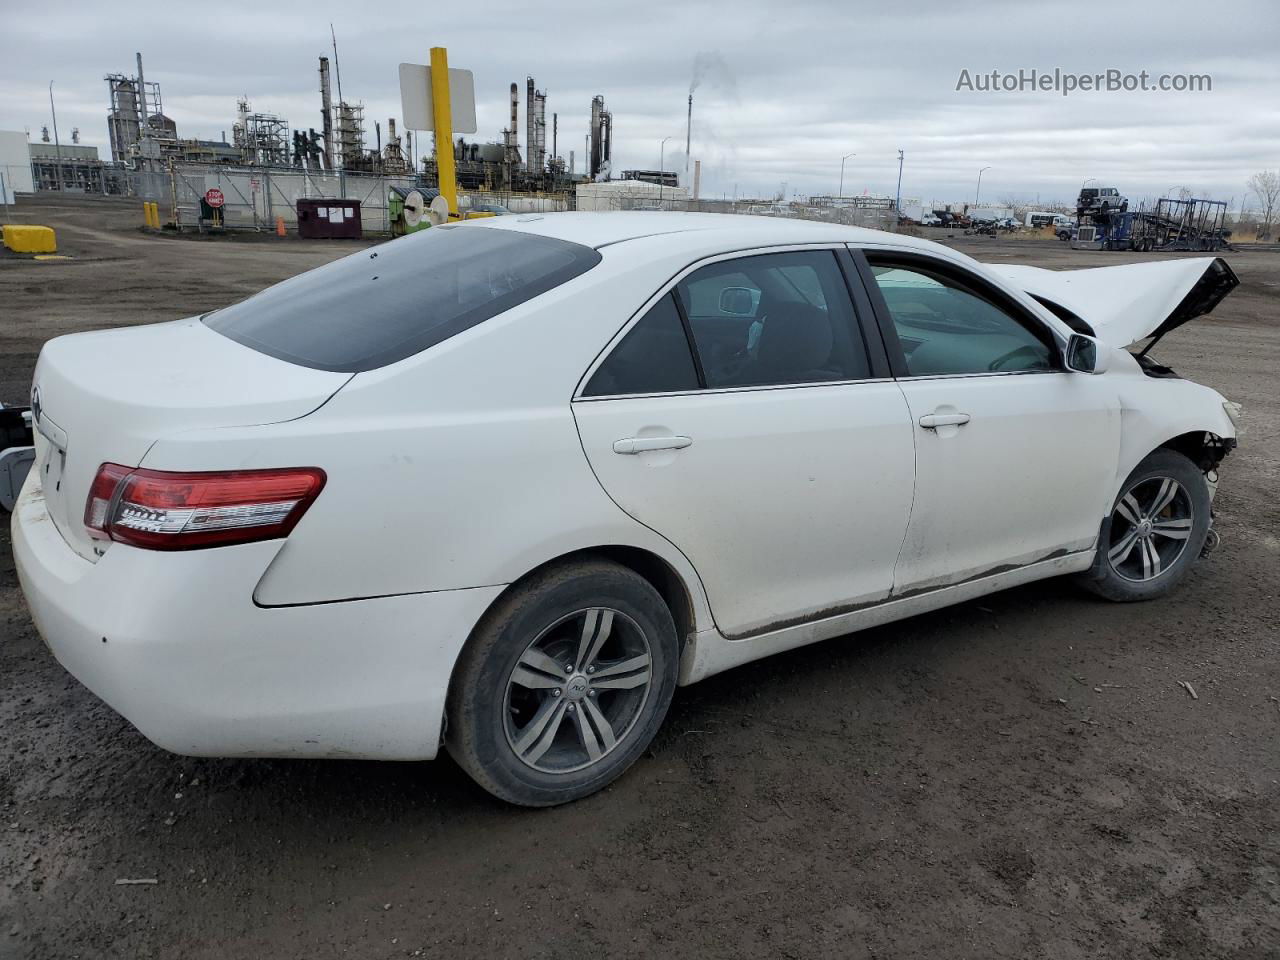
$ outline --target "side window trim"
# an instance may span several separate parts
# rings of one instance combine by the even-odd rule
[[[672,299],[680,319],[696,372],[699,392],[707,390],[707,382],[700,352],[695,339],[688,315],[678,291],[678,281],[666,295]]]
[[[893,366],[894,350],[900,350],[895,329],[890,329],[893,339],[886,344],[886,333],[882,327],[882,315],[887,312],[877,308],[870,295],[866,277],[871,272],[861,251],[846,247],[837,256],[848,292],[854,304],[856,323],[869,359],[873,379],[886,379],[900,376]],[[880,294],[878,286],[873,284],[875,296]]]
[[[900,378],[910,377],[903,348],[887,304],[871,269],[871,260],[927,270],[943,277],[964,291],[985,301],[1004,313],[1049,347],[1054,365],[1052,371],[1013,371],[983,375],[1016,375],[1029,372],[1060,372],[1064,369],[1061,343],[1054,330],[1001,291],[963,268],[927,254],[895,250],[873,250],[868,258],[867,251],[854,248],[863,282],[874,307],[878,326],[886,342],[895,377]]]
[[[864,294],[869,300],[882,346],[886,353],[889,367],[893,377],[901,380],[909,376],[905,355],[896,328],[880,287],[876,281],[865,252],[857,247],[849,249],[863,287]]]

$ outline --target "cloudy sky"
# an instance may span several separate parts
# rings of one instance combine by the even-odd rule
[[[496,140],[506,121],[509,82],[523,83],[532,74],[560,119],[560,153],[577,150],[579,170],[591,96],[602,93],[615,118],[615,168],[656,167],[664,136],[668,169],[683,169],[686,96],[696,81],[692,156],[703,160],[705,195],[835,194],[845,153],[844,192],[894,193],[899,149],[905,151],[902,196],[944,201],[972,200],[982,166],[982,199],[1069,200],[1090,176],[1136,199],[1182,188],[1239,204],[1250,173],[1280,167],[1280,9],[1265,0],[1031,3],[1020,0],[884,3],[759,0],[634,4],[476,3],[289,3],[173,0],[163,3],[5,2],[0,22],[0,129],[29,129],[34,140],[49,120],[48,81],[54,81],[60,135],[66,140],[73,125],[106,156],[106,73],[135,73],[134,51],[142,50],[147,80],[157,81],[181,136],[211,138],[230,131],[238,96],[248,95],[255,110],[286,116],[293,127],[320,126],[317,56],[330,53],[329,22],[337,32],[343,93],[365,103],[372,141],[372,120],[399,115],[397,62],[426,62],[431,45],[447,46],[451,65],[475,71],[480,140]],[[1205,92],[987,92],[955,89],[965,69],[977,87],[979,74],[1056,69],[1072,73],[1209,74],[1213,89]]]

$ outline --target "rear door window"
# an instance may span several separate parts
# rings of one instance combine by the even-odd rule
[[[861,339],[852,304],[834,253],[826,250],[754,255],[708,265],[694,272],[677,286],[677,295],[686,314],[707,387],[716,388],[815,383],[866,379],[870,375],[867,351]]]
[[[689,342],[672,294],[666,294],[632,328],[592,376],[583,392],[587,397],[690,391],[699,389],[698,376]]]
[[[206,315],[203,321],[213,330],[267,355],[315,369],[352,373],[370,370],[404,359],[571,280],[600,262],[600,254],[589,247],[533,234],[476,225],[440,226],[369,249],[282,282],[236,304]]]

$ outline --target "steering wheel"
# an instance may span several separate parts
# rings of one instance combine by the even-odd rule
[[[992,360],[988,365],[988,370],[997,371],[1006,363],[1021,355],[1028,355],[1037,360],[1042,360],[1042,349],[1028,344],[1024,344]]]

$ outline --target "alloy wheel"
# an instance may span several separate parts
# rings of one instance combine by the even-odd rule
[[[644,711],[653,682],[652,653],[648,638],[634,620],[620,611],[605,607],[591,607],[565,616],[541,632],[524,650],[508,677],[503,707],[503,722],[507,741],[517,758],[539,772],[557,774],[579,771],[600,761],[623,743]]]
[[[1120,577],[1133,582],[1147,582],[1155,579],[1171,568],[1182,555],[1193,530],[1194,516],[1191,497],[1183,486],[1170,477],[1152,477],[1141,481],[1128,490],[1117,503],[1111,519],[1108,558],[1112,567]]]

